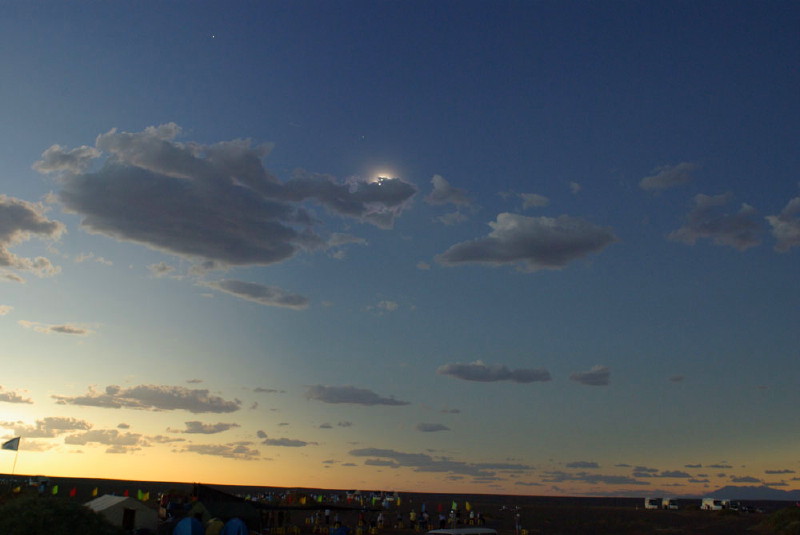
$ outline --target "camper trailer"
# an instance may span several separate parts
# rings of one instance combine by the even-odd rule
[[[645,498],[644,505],[645,509],[662,509],[662,498]]]
[[[701,506],[701,510],[719,510],[728,509],[730,506],[730,500],[724,499],[707,498],[703,498]]]
[[[679,501],[675,498],[664,498],[662,502],[662,508],[668,510],[675,510],[679,509],[678,502]]]

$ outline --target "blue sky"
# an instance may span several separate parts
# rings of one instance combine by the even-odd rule
[[[0,131],[0,355],[7,364],[0,390],[2,436],[22,436],[18,473],[295,486],[574,495],[699,494],[726,484],[767,484],[780,489],[798,489],[797,432],[791,427],[797,402],[800,217],[799,8],[787,2],[632,3],[546,2],[271,2],[69,3],[29,2],[0,5],[3,119]]]

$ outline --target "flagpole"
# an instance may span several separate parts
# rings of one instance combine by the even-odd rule
[[[18,453],[18,448],[15,452],[15,457],[12,469],[12,478],[14,477],[15,473],[15,469],[17,461]]]

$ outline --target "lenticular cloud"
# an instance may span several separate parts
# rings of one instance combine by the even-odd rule
[[[337,182],[332,176],[298,171],[287,182],[281,182],[264,167],[263,160],[273,148],[269,144],[254,145],[250,140],[240,139],[208,145],[175,140],[182,131],[174,122],[132,133],[113,130],[98,136],[95,147],[66,148],[53,144],[33,167],[43,173],[56,174],[62,187],[57,196],[67,210],[82,215],[82,227],[87,231],[142,244],[151,248],[216,265],[267,265],[288,259],[299,251],[323,247],[328,244],[313,229],[321,223],[304,206],[309,203],[324,207],[329,213],[362,221],[383,228],[391,228],[417,189],[399,178],[387,178],[376,183],[352,178],[346,183]]]

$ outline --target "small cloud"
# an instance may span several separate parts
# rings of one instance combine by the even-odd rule
[[[169,429],[169,431],[174,433],[197,434],[217,434],[231,429],[240,427],[239,424],[233,423],[227,423],[205,424],[199,421],[185,421],[186,429],[182,430],[175,430]]]
[[[544,196],[538,194],[532,193],[520,193],[519,196],[523,201],[523,209],[527,209],[537,207],[545,207],[550,203],[550,199]]]
[[[574,181],[569,183],[569,188],[572,194],[578,194],[583,189],[582,185]]]
[[[48,219],[45,215],[45,207],[39,203],[32,203],[0,194],[0,268],[31,272],[40,277],[47,277],[55,275],[60,272],[60,267],[53,265],[50,260],[44,257],[28,258],[18,256],[9,251],[12,247],[28,240],[35,235],[43,239],[57,240],[66,232],[66,228],[62,223]],[[25,280],[17,275],[4,272],[4,279],[19,282]]]
[[[255,387],[254,390],[255,393],[286,393],[286,391],[272,388]]]
[[[324,423],[318,426],[321,429],[331,429],[334,427],[329,423]]]
[[[5,391],[1,385],[0,388],[0,402],[12,403],[19,404],[33,404],[33,402],[30,398],[24,397],[20,394],[16,392],[12,391]]]
[[[699,194],[694,197],[692,208],[685,218],[685,222],[682,227],[668,235],[668,239],[694,245],[698,239],[710,239],[717,245],[723,245],[730,246],[743,251],[760,243],[759,234],[762,226],[755,220],[756,210],[743,202],[739,211],[734,214],[719,212],[719,208],[729,203],[732,198],[730,193],[713,196]]]
[[[341,421],[337,423],[337,426],[340,427],[345,428],[354,426],[353,425],[353,423],[348,421]]]
[[[291,293],[277,287],[230,279],[203,283],[203,285],[243,299],[267,306],[271,306],[284,307],[299,310],[306,309],[309,303],[309,299],[298,294]]]
[[[669,377],[669,381],[672,382],[680,382],[684,381],[685,377],[682,375],[674,375]]]
[[[93,261],[100,264],[108,266],[112,266],[113,262],[106,259],[102,257],[95,256],[95,253],[81,253],[74,258],[74,263],[83,263],[89,261]]]
[[[733,477],[731,478],[731,482],[736,483],[761,483],[762,481],[760,479],[748,476],[743,476],[745,477]]]
[[[389,300],[380,300],[376,305],[368,307],[368,309],[373,309],[377,310],[381,313],[388,312],[394,312],[399,308],[399,304],[397,302]]]
[[[251,442],[237,442],[226,444],[187,444],[182,451],[200,454],[240,460],[255,460],[260,458],[260,451],[250,448]]]
[[[12,311],[14,307],[7,305],[0,305],[0,316],[3,316],[8,314]]]
[[[509,213],[501,213],[489,225],[492,229],[488,236],[456,244],[436,257],[438,262],[448,266],[469,263],[481,263],[495,266],[506,265],[517,265],[521,271],[532,272],[546,269],[557,270],[565,268],[569,263],[594,253],[598,253],[617,240],[610,228],[597,226],[581,219],[563,215],[556,218],[542,217],[530,217]]]
[[[692,179],[691,172],[697,168],[697,165],[688,162],[684,162],[674,166],[664,166],[654,169],[654,175],[643,178],[639,183],[640,189],[651,191],[663,190],[687,183]]]
[[[441,375],[446,375],[467,381],[486,382],[508,381],[519,383],[546,382],[551,380],[550,373],[545,369],[510,369],[503,365],[487,365],[479,360],[469,364],[457,363],[446,364],[437,368],[437,373]]]
[[[800,197],[795,197],[789,201],[785,208],[778,215],[768,216],[766,218],[771,227],[771,232],[776,241],[774,248],[779,252],[788,252],[791,248],[800,246]]]
[[[385,398],[367,389],[357,388],[353,386],[331,386],[316,385],[307,387],[305,395],[307,399],[315,400],[332,404],[352,404],[369,406],[382,405],[398,406],[411,404],[409,402],[397,400],[393,398]]]
[[[263,431],[259,431],[258,436],[262,439],[261,444],[270,446],[287,447],[297,448],[312,445],[319,445],[315,442],[309,442],[295,439],[283,438],[271,439]]]
[[[417,430],[421,432],[430,432],[449,431],[450,429],[446,426],[442,424],[434,423],[419,423],[416,427]]]
[[[126,423],[121,423],[117,425],[118,430],[119,429],[129,429],[130,427],[130,425]]]
[[[459,211],[455,211],[436,217],[435,220],[447,226],[451,226],[459,224],[464,222],[470,219],[466,215]]]
[[[419,261],[416,265],[417,268],[421,270],[430,270],[432,266],[428,263],[423,261]]]
[[[452,204],[462,206],[469,206],[471,202],[465,190],[451,186],[449,182],[441,176],[437,174],[432,177],[431,182],[434,188],[429,195],[425,197],[425,201],[430,204],[438,205],[443,204]]]
[[[35,322],[23,320],[19,320],[18,324],[26,328],[31,329],[37,332],[45,334],[66,334],[71,335],[86,336],[94,333],[95,332],[86,327],[74,324],[57,324],[51,325]]]
[[[175,271],[175,267],[167,264],[163,262],[159,262],[159,263],[148,265],[147,268],[150,272],[152,276],[157,278],[164,277],[169,275]]]
[[[793,470],[788,469],[785,469],[781,470],[765,470],[765,474],[774,475],[794,474],[796,472]]]
[[[610,382],[610,369],[606,366],[597,365],[585,372],[576,372],[570,375],[570,379],[581,384],[592,386],[607,386]]]
[[[188,379],[186,382],[189,384],[199,384],[203,382],[203,381],[204,380],[195,378],[193,379]]]
[[[595,462],[585,461],[576,461],[574,462],[570,462],[566,464],[567,469],[568,468],[593,469],[597,469],[600,468],[599,464]]]

